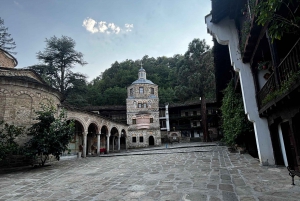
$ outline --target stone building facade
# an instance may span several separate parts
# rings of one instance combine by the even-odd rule
[[[146,72],[142,67],[138,74],[138,80],[134,81],[127,89],[128,97],[126,100],[127,124],[129,125],[128,130],[127,144],[128,148],[148,147],[149,146],[154,145],[156,146],[161,145],[161,136],[159,120],[159,105],[158,90],[158,86],[151,81],[146,79]]]
[[[17,60],[10,54],[4,50],[3,51],[0,47],[0,66],[2,67],[11,68],[15,68],[13,67],[17,66]]]
[[[127,149],[126,143],[127,131],[128,125],[124,123],[107,118],[97,114],[85,111],[81,109],[69,107],[63,103],[63,97],[61,93],[47,84],[43,80],[38,74],[31,70],[25,69],[17,69],[13,68],[17,65],[17,60],[6,52],[0,49],[0,121],[4,121],[6,123],[27,128],[31,127],[36,122],[35,118],[36,116],[35,112],[41,110],[41,104],[52,105],[60,112],[60,108],[66,108],[68,119],[75,121],[75,130],[74,137],[69,145],[69,153],[74,154],[81,151],[83,157],[90,154],[100,154],[100,149],[104,150],[107,154],[111,151],[120,151],[120,149]],[[25,133],[15,141],[21,145],[28,141],[29,136]]]

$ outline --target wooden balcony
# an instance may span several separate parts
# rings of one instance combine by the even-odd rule
[[[299,84],[300,72],[300,38],[296,43],[289,52],[279,65],[277,69],[278,75],[276,80],[275,72],[273,72],[265,84],[262,88],[257,94],[257,100],[260,111],[266,109],[283,98],[293,90]]]

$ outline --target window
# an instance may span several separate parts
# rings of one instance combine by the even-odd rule
[[[136,119],[132,119],[132,124],[136,124]]]
[[[132,143],[136,143],[136,137],[132,137]]]
[[[145,102],[143,105],[144,108],[147,108],[147,104]]]
[[[142,108],[142,103],[138,103],[138,108]]]
[[[188,116],[188,112],[185,112],[185,116]]]
[[[140,136],[139,138],[139,142],[143,142],[143,136]]]
[[[195,121],[193,121],[193,126],[196,127],[197,126],[197,122]]]
[[[154,88],[151,88],[151,94],[154,94]]]
[[[166,115],[165,114],[165,110],[159,110],[159,117],[165,117]]]
[[[150,123],[153,123],[153,118],[150,118]]]
[[[196,116],[197,115],[197,111],[193,111],[193,116]]]
[[[139,93],[142,94],[144,93],[144,88],[142,87],[139,88]]]
[[[133,96],[133,88],[131,88],[130,91],[130,96]]]

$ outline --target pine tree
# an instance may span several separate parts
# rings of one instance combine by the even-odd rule
[[[16,52],[11,51],[16,48],[16,45],[13,39],[9,33],[7,32],[8,30],[8,28],[4,26],[4,20],[0,18],[0,47],[1,49],[6,51],[11,54],[16,54]]]

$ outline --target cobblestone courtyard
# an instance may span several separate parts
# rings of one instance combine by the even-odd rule
[[[52,163],[49,167],[31,169],[27,168],[10,173],[0,173],[0,200],[112,200],[137,200],[144,201],[148,200],[195,201],[215,201],[219,200],[232,201],[238,200],[245,201],[260,200],[265,201],[300,200],[300,178],[295,178],[296,187],[291,185],[291,179],[285,167],[265,167],[259,166],[258,160],[246,154],[229,153],[226,147],[218,146],[193,146],[184,148],[168,149],[148,149],[123,153],[123,156],[105,157],[90,157],[82,159],[70,159]],[[132,155],[138,152],[142,155]]]

